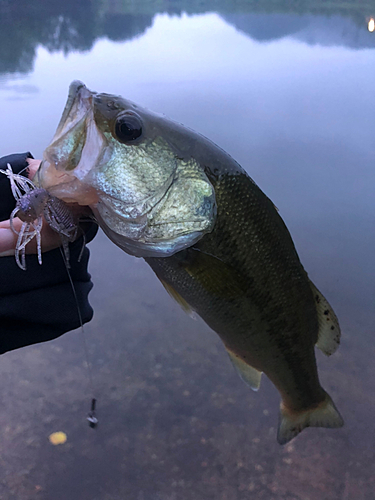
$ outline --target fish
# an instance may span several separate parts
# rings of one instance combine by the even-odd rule
[[[208,139],[163,115],[155,113],[119,96],[91,91],[82,82],[74,81],[70,86],[67,102],[53,139],[44,152],[38,175],[38,184],[52,195],[66,202],[90,207],[98,223],[110,240],[129,254],[144,259],[169,293],[188,314],[198,314],[220,337],[232,363],[242,379],[255,391],[259,390],[262,372],[271,380],[281,397],[277,442],[286,444],[307,427],[340,428],[344,422],[332,399],[320,384],[315,355],[315,345],[328,357],[339,347],[341,333],[337,317],[326,299],[310,280],[301,263],[290,234],[276,207],[244,170],[232,157]]]

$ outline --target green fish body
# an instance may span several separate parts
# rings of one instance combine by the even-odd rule
[[[303,428],[311,426],[340,427],[343,421],[330,397],[320,385],[315,358],[315,344],[328,356],[339,346],[340,330],[337,318],[326,300],[311,282],[300,261],[290,235],[275,206],[246,173],[231,157],[206,138],[162,116],[154,114],[116,96],[92,93],[78,81],[71,86],[67,105],[52,144],[46,150],[40,173],[40,184],[62,199],[91,207],[101,227],[114,242],[128,253],[145,259],[168,291],[187,312],[194,311],[220,336],[236,369],[245,382],[257,391],[263,371],[277,388],[282,398],[278,436],[279,443],[284,444],[297,435]]]

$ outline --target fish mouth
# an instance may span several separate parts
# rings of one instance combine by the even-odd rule
[[[70,84],[68,94],[67,101],[61,118],[56,131],[55,137],[61,135],[66,125],[69,116],[73,108],[76,104],[78,98],[80,98],[81,103],[87,105],[92,97],[92,92],[88,91],[87,87],[81,81],[75,80]],[[85,93],[86,97],[86,102],[82,97],[82,93]]]
[[[51,143],[44,152],[43,159],[38,171],[38,184],[55,196],[68,203],[76,203],[98,209],[101,213],[111,214],[110,220],[116,219],[124,224],[135,228],[139,231],[144,227],[146,216],[152,209],[165,195],[173,180],[173,176],[167,179],[164,185],[153,195],[129,203],[103,191],[97,181],[95,171],[99,164],[104,164],[112,152],[112,148],[105,137],[96,126],[94,115],[95,107],[95,98],[98,94],[89,90],[81,81],[73,81],[70,85],[66,104],[61,118]]]
[[[93,100],[95,93],[90,91],[81,81],[73,81],[70,86],[67,101],[61,118],[51,143],[43,153],[43,159],[38,171],[38,184],[55,196],[69,203],[77,203],[81,205],[94,205],[98,200],[97,192],[89,183],[87,177],[90,171],[97,162],[105,143],[105,139],[95,126]]]

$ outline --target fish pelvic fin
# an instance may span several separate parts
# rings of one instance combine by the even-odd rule
[[[288,410],[288,409],[283,402],[281,403],[279,425],[277,437],[278,443],[282,445],[287,443],[301,432],[305,428],[312,427],[338,428],[343,426],[344,422],[341,416],[331,398],[326,392],[325,395],[325,399],[318,405],[312,408],[298,412]]]
[[[238,356],[232,352],[228,348],[227,350],[228,354],[233,365],[242,380],[254,391],[258,391],[260,385],[262,372],[256,369],[249,365]]]
[[[335,352],[339,346],[340,342],[341,334],[339,323],[337,318],[332,308],[326,299],[310,280],[310,285],[313,293],[316,306],[319,327],[318,338],[316,345],[326,356],[329,356]]]

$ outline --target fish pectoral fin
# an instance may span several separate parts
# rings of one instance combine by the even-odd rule
[[[186,272],[210,294],[216,297],[231,299],[246,296],[251,286],[251,280],[228,263],[211,254],[206,253],[195,247],[192,247],[187,249],[181,262],[181,266],[185,268]]]
[[[238,356],[232,352],[228,348],[227,350],[228,354],[233,365],[237,371],[242,380],[249,386],[253,390],[257,392],[260,386],[262,372],[256,369],[249,365],[245,362]]]
[[[329,395],[325,392],[325,399],[318,405],[306,410],[297,412],[288,410],[288,408],[281,402],[279,425],[277,437],[278,444],[285,444],[299,434],[304,428],[312,427],[338,428],[343,426],[344,422],[341,416]]]
[[[339,323],[334,311],[325,298],[312,282],[310,280],[310,285],[313,292],[316,306],[319,326],[317,346],[325,355],[329,356],[335,352],[339,346],[340,342],[341,334]]]
[[[163,280],[159,278],[162,284],[168,293],[181,307],[184,311],[186,313],[191,317],[196,320],[196,315],[194,311],[185,299],[170,285]]]

